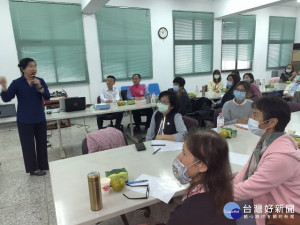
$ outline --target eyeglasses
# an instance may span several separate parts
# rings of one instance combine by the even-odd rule
[[[243,89],[237,89],[239,88],[235,89],[236,91],[245,92],[247,91]]]
[[[122,195],[124,196],[128,199],[148,199],[149,195],[149,187],[148,183],[147,185],[134,185],[126,184],[127,186],[134,187],[146,187],[146,196],[144,197],[129,197],[125,194]]]
[[[161,103],[165,105],[169,105],[170,103],[171,102],[162,101],[158,101],[158,103]]]

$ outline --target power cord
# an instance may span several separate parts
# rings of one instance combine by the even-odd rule
[[[80,128],[84,126],[84,127],[86,131],[86,133],[87,133],[91,132],[87,130],[90,128],[90,125],[86,125],[85,121],[85,117],[83,117],[83,124],[71,124],[78,127],[76,128]]]

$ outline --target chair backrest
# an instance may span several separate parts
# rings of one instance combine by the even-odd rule
[[[121,91],[126,90],[126,91],[131,87],[129,86],[121,86]]]
[[[100,104],[101,103],[101,99],[99,95],[97,98],[97,103]]]
[[[279,83],[280,79],[280,77],[274,77],[270,78],[270,79],[268,83],[271,84]]]
[[[300,103],[294,102],[287,102],[290,108],[291,112],[295,112],[300,111]]]
[[[86,137],[85,137],[82,142],[82,152],[83,156],[84,154],[88,154],[88,148],[87,141]],[[128,145],[128,142],[124,133],[123,134],[124,140],[126,145]]]
[[[217,126],[217,117],[220,115],[218,114],[222,112],[222,108],[217,108],[219,109],[215,109],[214,112],[214,128],[218,127]]]
[[[150,83],[148,87],[148,92],[149,90],[150,95],[152,95],[152,93],[156,93],[155,94],[157,97],[160,93],[159,84],[157,83]]]
[[[199,126],[198,121],[195,119],[190,117],[184,116],[182,116],[183,121],[188,131],[189,130],[193,128],[198,128]]]

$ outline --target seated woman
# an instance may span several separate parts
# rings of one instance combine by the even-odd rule
[[[221,80],[221,74],[219,70],[214,70],[213,73],[213,80],[209,81],[208,84],[208,88],[207,86],[208,91],[212,91],[221,90],[223,88],[223,84]]]
[[[172,91],[162,91],[159,96],[159,101],[157,104],[158,111],[154,112],[151,121],[150,126],[147,132],[146,141],[155,139],[160,140],[168,140],[181,142],[184,140],[184,136],[187,130],[182,118],[181,114],[177,112],[179,108],[179,102],[176,93]]]
[[[246,98],[249,94],[249,87],[250,87],[249,83],[245,81],[240,81],[236,86],[233,93],[235,97],[234,99],[225,103],[222,109],[222,114],[224,117],[225,126],[226,125],[234,124],[238,123],[247,124],[249,118],[252,114],[252,109],[251,107],[252,101]]]
[[[288,205],[294,205],[294,211],[300,213],[300,152],[297,148],[297,143],[287,134],[284,131],[291,118],[291,113],[288,105],[285,101],[277,97],[271,96],[261,98],[252,103],[253,115],[248,121],[249,129],[253,134],[260,136],[260,139],[256,145],[253,153],[249,160],[240,172],[234,177],[234,197],[235,201],[252,200],[254,205],[262,205],[263,210],[266,205],[283,205],[284,209]],[[256,225],[265,225],[265,209],[260,213],[255,212],[256,216]]]
[[[295,71],[294,73],[294,66],[290,64],[288,64],[285,69],[285,72],[281,74],[280,78],[280,82],[283,83],[287,81],[292,81],[297,74],[296,73]]]
[[[259,88],[254,82],[254,77],[252,73],[245,73],[243,77],[243,80],[248,82],[250,83],[250,87],[249,98],[250,99],[253,101],[257,99],[262,97],[262,93],[260,92]]]
[[[297,75],[292,83],[288,85],[285,89],[283,93],[285,95],[282,97],[288,101],[292,100],[292,99],[294,96],[295,92],[299,92],[300,90],[300,75]]]
[[[170,218],[166,225],[236,225],[235,220],[231,220],[226,218],[223,213],[223,209],[226,204],[233,201],[232,180],[231,168],[229,162],[228,146],[226,140],[214,131],[210,130],[199,130],[188,134],[185,140],[182,151],[173,162],[173,173],[177,180],[182,184],[190,184],[188,189],[182,200],[182,204],[177,207],[171,214]]]
[[[215,109],[222,108],[225,103],[226,102],[232,100],[234,97],[233,93],[234,89],[238,82],[240,82],[240,78],[239,75],[235,74],[229,74],[227,77],[227,83],[226,88],[228,89],[227,91],[222,98],[220,103],[216,103],[212,101],[213,102],[212,107]]]

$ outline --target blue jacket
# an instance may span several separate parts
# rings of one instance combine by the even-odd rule
[[[45,120],[44,105],[43,107],[42,97],[46,100],[50,100],[50,94],[47,86],[44,80],[40,78],[35,78],[40,80],[41,84],[44,88],[44,92],[43,94],[38,91],[33,87],[31,87],[23,76],[13,81],[6,91],[1,93],[2,100],[5,102],[11,101],[16,95],[18,100],[17,113],[17,121],[22,123],[29,124],[33,124],[38,123]]]

